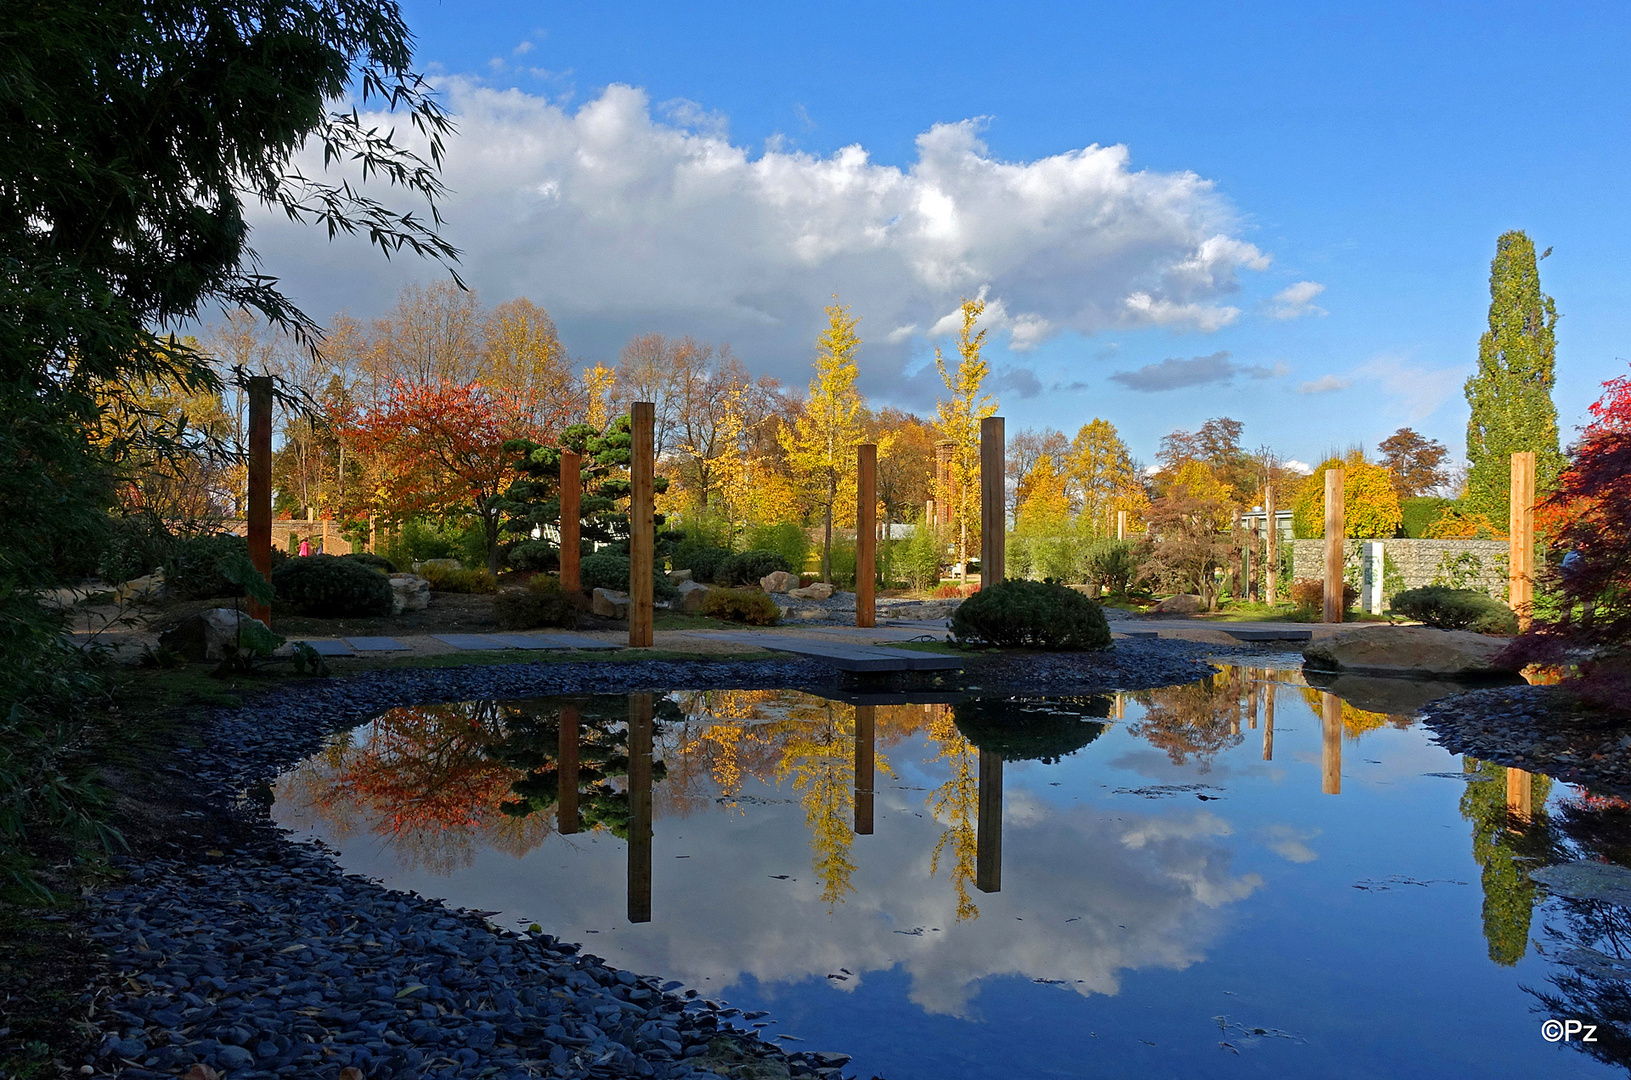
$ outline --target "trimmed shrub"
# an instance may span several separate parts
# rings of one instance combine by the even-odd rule
[[[391,585],[386,577],[363,563],[337,556],[316,555],[289,560],[273,571],[272,578],[278,606],[292,609],[299,614],[318,617],[337,617],[387,615],[391,613],[393,596]]]
[[[986,644],[1060,650],[1106,649],[1111,645],[1110,629],[1098,603],[1068,587],[1052,582],[1007,580],[982,589],[962,603],[953,614],[951,631],[959,644]]]
[[[442,563],[432,562],[420,566],[417,572],[429,582],[432,589],[437,591],[472,594],[485,594],[495,592],[497,587],[495,576],[486,569],[469,569],[448,566]]]
[[[249,556],[246,538],[228,534],[206,536],[181,537],[174,540],[164,562],[166,595],[183,600],[191,600],[239,596],[242,591],[221,573],[219,567],[222,559],[234,553]]]
[[[629,589],[630,561],[627,553],[604,547],[580,560],[580,584],[585,593],[600,588],[625,592]]]
[[[522,630],[545,626],[571,627],[576,625],[577,610],[570,596],[562,589],[558,579],[544,574],[538,574],[524,588],[506,589],[498,594],[494,602],[495,618],[503,629]]]
[[[1454,506],[1453,500],[1439,497],[1421,496],[1401,500],[1402,525],[1400,530],[1406,538],[1421,538],[1425,536],[1428,529],[1439,517],[1445,508]]]
[[[350,560],[372,568],[385,574],[389,575],[397,572],[397,567],[388,559],[378,554],[367,552],[357,552],[339,556],[340,558]]]
[[[525,540],[513,545],[508,551],[508,565],[515,570],[538,572],[554,571],[559,568],[560,556],[557,546],[545,540]]]
[[[735,588],[717,588],[710,591],[703,603],[701,612],[704,616],[753,625],[772,625],[778,622],[780,617],[780,608],[770,597],[757,589]]]
[[[1464,629],[1486,634],[1507,635],[1515,634],[1518,628],[1516,615],[1509,607],[1479,590],[1457,589],[1438,586],[1427,586],[1400,592],[1392,600],[1391,611],[1439,629]]]
[[[1324,601],[1324,584],[1323,579],[1304,578],[1293,581],[1290,592],[1292,603],[1298,608],[1310,614],[1322,613]],[[1358,600],[1359,590],[1354,586],[1345,582],[1343,592],[1344,610],[1351,609]]]
[[[715,572],[714,583],[722,586],[757,585],[762,578],[776,571],[793,572],[793,567],[784,556],[777,552],[768,550],[750,550],[734,554],[721,562]]]
[[[714,582],[718,566],[732,555],[731,549],[688,538],[680,544],[670,560],[675,569],[691,569],[694,580],[700,583]]]
[[[812,547],[806,529],[794,522],[782,522],[777,524],[754,526],[748,530],[746,539],[748,550],[773,551],[779,553],[788,561],[791,572],[803,571],[810,556]]]

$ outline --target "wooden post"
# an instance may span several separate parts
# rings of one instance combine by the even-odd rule
[[[1511,454],[1509,509],[1509,604],[1518,615],[1520,631],[1528,631],[1531,619],[1533,595],[1535,453],[1530,451]]]
[[[631,413],[632,419],[630,585],[629,623],[629,643],[631,647],[649,647],[653,645],[654,489],[654,404],[650,402],[633,402]]]
[[[247,485],[247,541],[251,562],[269,582],[271,571],[272,485],[272,425],[273,383],[269,376],[253,376],[248,379],[249,413]],[[270,627],[271,615],[270,607],[251,600],[247,605],[248,615]]]
[[[977,831],[976,844],[976,886],[981,892],[994,893],[1001,890],[1001,844],[1003,781],[1003,758],[999,752],[980,750],[978,758]]]
[[[875,627],[875,589],[877,536],[876,531],[876,473],[877,445],[870,443],[858,445],[857,472],[857,554],[855,591],[856,601],[856,627]]]
[[[1344,608],[1344,584],[1343,567],[1345,523],[1343,497],[1344,471],[1341,467],[1333,467],[1325,473],[1325,523],[1323,619],[1324,623],[1342,623]]]
[[[875,776],[874,762],[876,705],[856,705],[855,718],[854,777],[855,790],[854,809],[854,832],[858,835],[872,835],[874,830]]]
[[[1266,553],[1264,572],[1264,593],[1265,603],[1271,607],[1277,606],[1277,592],[1279,565],[1278,554],[1278,530],[1273,485],[1265,485],[1264,506],[1267,524]]]
[[[559,572],[561,588],[565,591],[577,591],[581,588],[580,571],[581,543],[581,457],[577,452],[563,449],[560,464]]]
[[[557,832],[561,834],[576,834],[580,827],[578,804],[579,772],[579,715],[576,706],[562,706],[559,719],[557,766]]]
[[[1123,509],[1117,511],[1116,535],[1117,541],[1122,541],[1126,539],[1127,527],[1127,511]]]
[[[653,695],[648,692],[630,694],[628,727],[629,749],[628,789],[629,801],[627,900],[628,918],[631,923],[651,922],[652,842]]]
[[[981,492],[982,521],[981,526],[981,588],[1000,583],[1005,577],[1006,510],[1005,493],[1005,419],[994,415],[982,420],[980,430]]]
[[[1322,691],[1322,793],[1335,795],[1341,792],[1342,741],[1343,729],[1341,699],[1333,694]]]

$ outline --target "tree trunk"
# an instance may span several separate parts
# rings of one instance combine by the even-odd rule
[[[821,565],[821,581],[831,584],[831,551],[833,527],[833,508],[836,497],[837,475],[830,475],[824,518],[824,528],[823,551]]]
[[[488,563],[488,570],[496,576],[499,571],[499,554],[498,550],[499,524],[497,512],[484,512],[482,516],[487,543]]]

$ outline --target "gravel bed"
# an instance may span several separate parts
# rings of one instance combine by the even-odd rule
[[[751,662],[524,663],[460,668],[375,671],[266,691],[237,709],[216,711],[199,726],[201,745],[177,748],[166,770],[176,793],[166,809],[172,833],[140,856],[116,860],[124,880],[89,897],[89,934],[108,953],[108,970],[92,995],[90,1021],[102,1034],[80,1073],[131,1078],[174,1077],[198,1062],[239,1078],[594,1077],[839,1077],[848,1058],[835,1052],[789,1053],[756,1037],[764,1021],[653,978],[616,970],[543,932],[516,933],[492,926],[481,917],[341,872],[319,845],[296,842],[269,822],[270,780],[321,748],[327,736],[395,706],[441,701],[688,688],[838,688],[841,678],[821,663],[792,659]],[[1056,693],[1169,686],[1208,674],[1207,646],[1138,640],[1104,654],[974,658],[961,684],[989,691]]]
[[[1435,740],[1450,751],[1583,785],[1598,794],[1631,797],[1631,727],[1622,719],[1581,709],[1567,692],[1555,686],[1506,686],[1476,690],[1431,702],[1422,711],[1422,720],[1435,732]]]

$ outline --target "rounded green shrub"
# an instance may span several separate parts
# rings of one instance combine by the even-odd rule
[[[603,548],[583,558],[580,563],[580,586],[587,593],[598,587],[627,593],[630,577],[630,560],[627,553],[608,548]]]
[[[495,619],[503,629],[522,630],[545,626],[571,627],[576,624],[577,609],[556,578],[542,573],[532,578],[525,587],[517,589],[505,589],[498,594],[494,602]]]
[[[780,608],[768,595],[756,589],[738,588],[717,588],[710,591],[704,601],[701,612],[704,616],[753,625],[773,625],[780,620]]]
[[[1111,646],[1110,630],[1099,604],[1078,592],[1057,583],[1008,579],[983,589],[960,604],[952,617],[951,632],[959,644],[982,644],[1060,650],[1104,649]]]
[[[762,578],[774,572],[793,572],[793,566],[781,553],[769,550],[750,550],[731,555],[719,564],[714,575],[714,583],[722,586],[757,585]]]
[[[171,598],[189,600],[239,596],[243,591],[225,576],[220,569],[222,560],[235,553],[248,557],[247,539],[230,533],[203,536],[178,537],[171,544],[164,563],[165,591]],[[287,554],[274,546],[271,553],[274,570],[289,558]]]
[[[398,568],[387,557],[369,552],[356,552],[339,556],[340,558],[350,560],[388,575],[396,573]]]
[[[493,574],[485,568],[471,569],[448,565],[444,562],[432,562],[421,565],[417,572],[428,581],[432,589],[436,591],[472,594],[488,594],[496,591],[496,580]]]
[[[558,570],[560,561],[559,551],[555,544],[542,540],[525,540],[512,546],[508,553],[508,563],[511,568],[522,571],[542,572]]]
[[[392,610],[393,593],[389,580],[377,571],[358,561],[330,555],[317,555],[289,560],[273,571],[272,580],[278,606],[299,614],[318,617],[338,617],[388,615]]]
[[[982,697],[954,704],[952,717],[959,731],[979,750],[998,753],[1005,761],[1038,760],[1052,764],[1097,739],[1106,729],[1115,699],[1100,695],[1084,695],[1068,697]]]
[[[704,583],[714,581],[719,564],[733,555],[729,548],[714,545],[704,542],[692,542],[688,540],[680,545],[671,557],[673,569],[691,569],[695,582]]]
[[[1400,592],[1393,597],[1391,611],[1439,629],[1464,629],[1486,634],[1510,635],[1518,632],[1517,616],[1509,607],[1480,590],[1456,589],[1440,586],[1426,586]]]

